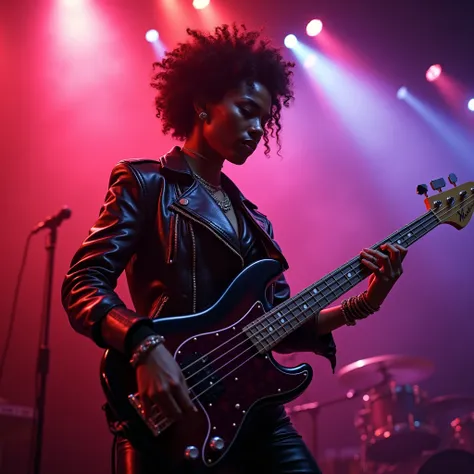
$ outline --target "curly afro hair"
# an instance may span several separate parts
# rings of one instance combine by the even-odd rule
[[[269,136],[275,137],[280,151],[281,110],[283,106],[288,107],[290,101],[294,99],[291,79],[294,63],[285,61],[278,49],[270,46],[270,42],[261,38],[261,32],[247,31],[245,24],[239,28],[234,24],[216,27],[213,34],[205,34],[200,31],[188,28],[187,33],[191,38],[189,42],[179,44],[173,51],[166,53],[162,61],[153,63],[154,72],[151,84],[158,92],[155,100],[156,116],[162,120],[162,130],[164,134],[171,133],[173,137],[184,140],[191,134],[195,121],[194,101],[218,102],[228,91],[238,87],[243,80],[248,83],[259,82],[267,88],[272,99],[271,115],[264,128],[265,155],[270,153]]]

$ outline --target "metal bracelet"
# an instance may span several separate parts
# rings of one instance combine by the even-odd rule
[[[350,301],[351,306],[356,319],[359,320],[367,318],[372,312],[367,310],[366,307],[362,304],[361,297],[359,294],[358,296],[352,297]]]
[[[130,360],[130,364],[135,368],[138,364],[138,363],[142,361],[149,352],[154,348],[165,341],[164,337],[160,335],[153,335],[146,338],[135,350]]]
[[[341,304],[341,309],[347,326],[354,326],[356,323],[354,316],[348,305],[348,300],[343,300]]]

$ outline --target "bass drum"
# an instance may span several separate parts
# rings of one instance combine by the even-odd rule
[[[355,422],[356,427],[360,433],[362,444],[367,460],[374,461],[380,463],[395,464],[410,459],[418,457],[425,451],[434,451],[438,449],[441,441],[436,427],[431,421],[425,411],[425,405],[426,395],[415,385],[398,385],[390,382],[390,385],[370,390],[364,397],[364,408],[358,412]]]
[[[468,452],[463,450],[455,449],[446,449],[448,450],[441,451],[429,457],[421,466],[417,472],[417,474],[474,474],[474,454]]]

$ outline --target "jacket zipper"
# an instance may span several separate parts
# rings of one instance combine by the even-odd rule
[[[195,314],[197,310],[197,288],[196,265],[197,260],[196,251],[196,247],[194,230],[191,222],[189,222],[189,228],[191,236],[192,242],[192,281],[193,289],[192,306],[192,310]]]
[[[150,319],[157,319],[160,314],[164,306],[168,300],[169,298],[167,295],[163,294],[162,295],[158,301],[157,308],[152,314],[152,318]]]
[[[169,244],[168,261],[169,264],[173,263],[177,256],[178,236],[178,223],[179,215],[177,214],[172,216],[172,220],[170,224],[170,230],[171,236]]]
[[[221,237],[211,228],[202,222],[200,221],[189,213],[180,208],[173,205],[171,205],[170,208],[185,215],[190,219],[193,221],[198,223],[203,226],[211,232],[235,254],[239,257],[240,261],[241,261],[242,269],[245,267],[245,263],[243,257],[229,244]]]

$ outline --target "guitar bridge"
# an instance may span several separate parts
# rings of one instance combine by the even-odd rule
[[[151,417],[147,417],[143,408],[143,406],[140,400],[139,394],[130,394],[128,397],[129,401],[143,421],[144,421],[154,436],[156,437],[166,429],[171,423],[162,413],[157,407],[153,406],[152,409],[152,413]]]

